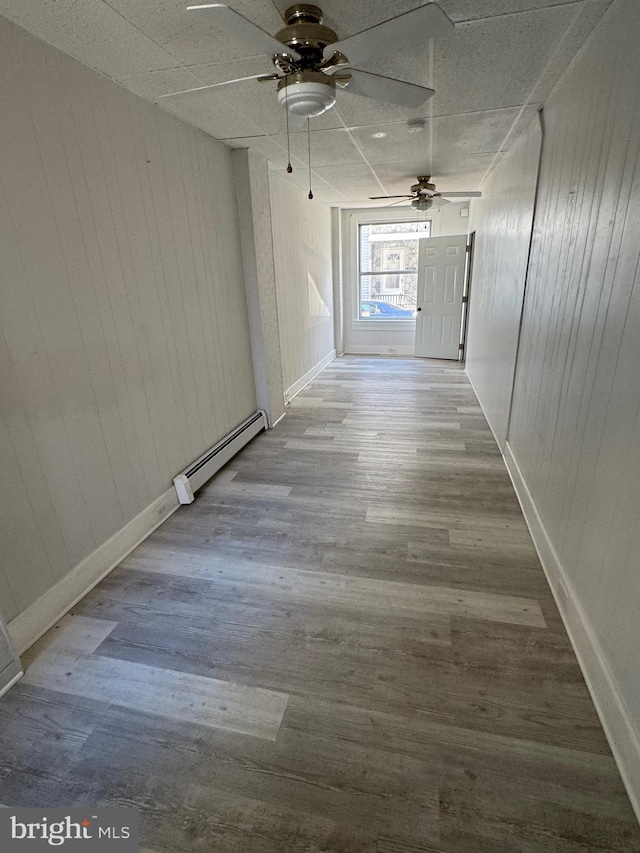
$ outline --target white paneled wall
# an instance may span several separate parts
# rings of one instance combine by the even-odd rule
[[[273,235],[283,380],[285,390],[294,388],[299,381],[313,373],[315,368],[334,353],[333,302],[333,273],[331,212],[328,206],[316,200],[308,200],[306,193],[278,173],[270,172]]]
[[[0,463],[3,477],[0,504],[0,606],[7,620],[14,618],[170,487],[173,475],[256,409],[230,150],[0,19],[0,58],[2,130],[0,134],[0,289],[2,304],[0,319]]]
[[[22,675],[22,668],[1,615],[0,616],[0,696],[10,688]]]
[[[537,544],[633,800],[640,816],[640,341],[640,4],[635,0],[615,0],[593,38],[561,80],[543,108],[544,136],[537,204],[509,431],[505,454]]]
[[[272,226],[268,161],[252,150],[246,149],[234,149],[233,157],[245,285],[249,315],[252,354],[258,406],[266,411],[269,423],[272,427],[284,413],[284,395],[276,286],[273,232]]]
[[[472,201],[470,231],[476,231],[467,346],[466,369],[499,445],[503,450],[506,438],[515,368],[526,271],[529,252],[542,135],[539,118],[536,114],[523,130],[483,186],[483,197]]]

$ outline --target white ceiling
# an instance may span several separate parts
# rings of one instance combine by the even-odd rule
[[[475,190],[501,150],[506,150],[513,129],[539,107],[613,0],[438,0],[456,26],[454,34],[416,51],[372,59],[361,68],[434,88],[437,94],[420,110],[407,110],[341,91],[335,108],[312,121],[313,188],[316,198],[345,207],[366,205],[369,195],[405,193],[418,174],[431,174],[441,190]],[[269,57],[248,56],[243,45],[209,26],[205,13],[187,13],[185,0],[0,0],[0,13],[37,36],[122,84],[128,89],[154,102],[159,95],[273,70]],[[159,101],[161,107],[234,147],[250,147],[266,157],[274,170],[285,171],[287,162],[285,116],[276,103],[275,84],[250,81],[206,92]],[[414,0],[314,0],[324,9],[325,21],[342,38],[426,3]],[[284,25],[281,16],[291,0],[226,0],[227,4],[272,34]],[[291,148],[295,172],[287,178],[306,188],[308,179],[306,123],[292,125]],[[406,121],[417,116],[426,120],[424,132],[408,133]]]

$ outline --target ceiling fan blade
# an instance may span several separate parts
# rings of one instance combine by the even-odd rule
[[[243,43],[256,54],[270,55],[288,53],[292,50],[239,13],[223,4],[217,3],[208,3],[210,4],[192,5],[187,7],[187,11],[208,11],[210,15],[209,19],[215,27],[227,34],[235,37]]]
[[[356,69],[350,68],[340,71],[352,77],[345,87],[348,92],[372,98],[381,101],[409,108],[419,107],[435,94],[434,90],[419,85]]]
[[[194,88],[166,94],[158,96],[158,99],[170,98],[175,96],[201,92],[215,88],[229,85],[234,83],[243,82],[249,80],[274,79],[278,79],[278,75],[252,75],[245,77],[232,79],[218,83],[206,85]]]
[[[436,3],[430,3],[369,28],[341,41],[328,45],[324,50],[324,55],[327,59],[335,50],[344,53],[352,63],[380,55],[387,56],[400,51],[409,51],[415,48],[424,47],[430,38],[435,38],[453,32],[454,24]]]
[[[369,197],[370,200],[374,200],[395,199],[406,199],[414,197],[410,195],[388,195],[390,196]]]
[[[404,203],[406,203],[407,199],[412,198],[412,196],[408,196],[398,201],[395,201],[390,204],[384,206],[384,207],[388,207],[398,205]]]
[[[446,205],[450,203],[447,199],[436,196],[431,198],[431,204],[436,207],[441,207]]]
[[[478,191],[471,192],[440,192],[439,195],[449,197],[461,197],[465,198],[470,197],[481,197],[482,193]]]

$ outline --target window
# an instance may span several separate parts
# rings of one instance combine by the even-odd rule
[[[388,222],[359,224],[359,248],[358,291],[359,319],[368,320],[413,320],[416,312],[416,300],[419,238],[431,235],[431,221],[424,221],[414,222]]]

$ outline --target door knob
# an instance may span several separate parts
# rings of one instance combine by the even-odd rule
[[[422,309],[423,308],[419,307],[417,309],[418,312],[422,311]]]

